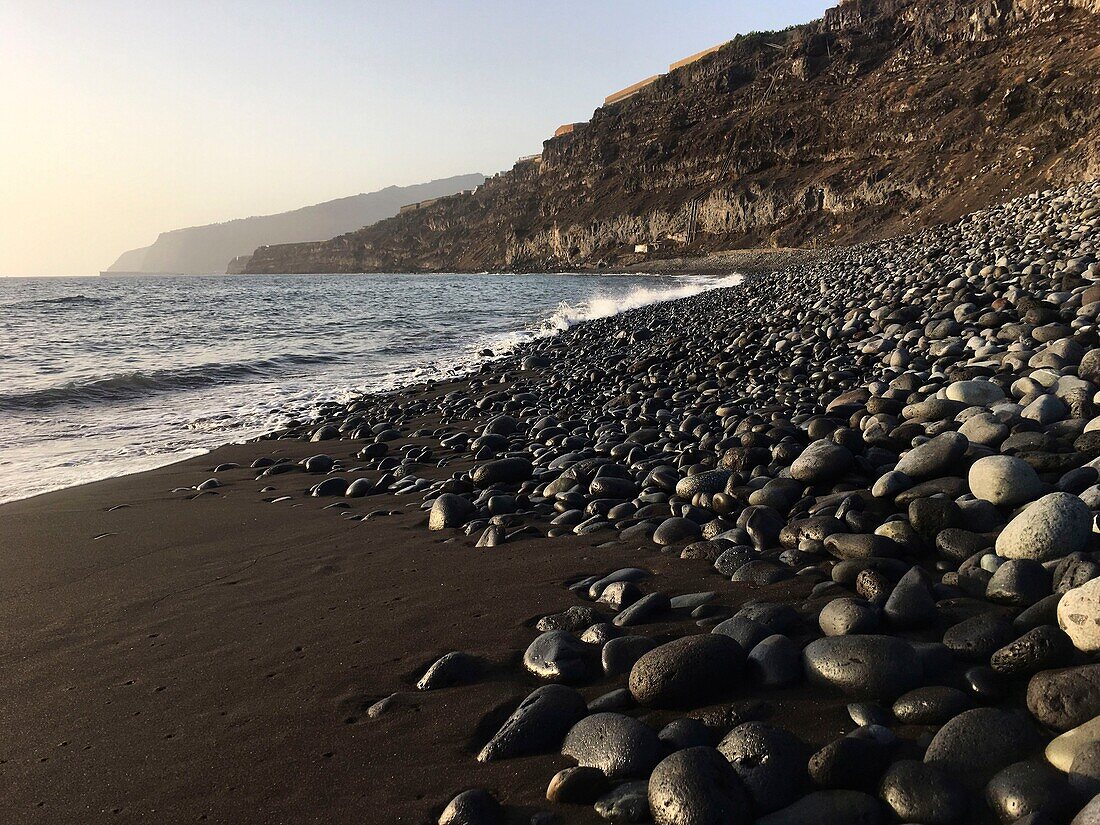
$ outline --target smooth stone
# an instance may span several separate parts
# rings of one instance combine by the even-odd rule
[[[370,495],[374,490],[374,484],[370,479],[364,478],[360,478],[353,481],[347,488],[345,493],[345,497],[350,498],[360,498]]]
[[[567,733],[562,746],[562,754],[574,758],[580,766],[600,768],[609,779],[627,779],[647,776],[661,758],[662,745],[653,729],[631,717],[615,713],[596,713],[580,720]]]
[[[477,758],[480,763],[534,754],[551,752],[557,750],[568,731],[589,712],[582,694],[565,685],[551,684],[538,687],[527,696],[480,751]]]
[[[476,509],[472,503],[464,497],[451,493],[442,493],[433,503],[429,517],[429,530],[436,531],[460,527],[476,513]]]
[[[633,709],[637,704],[627,689],[619,688],[604,694],[588,702],[588,713],[609,712],[618,712]]]
[[[652,575],[646,570],[639,568],[622,568],[597,579],[588,586],[588,596],[592,599],[597,599],[601,596],[604,589],[611,584],[618,582],[637,582],[648,578]]]
[[[710,470],[680,479],[677,483],[675,489],[675,495],[689,501],[698,493],[713,494],[723,492],[731,475],[730,471],[724,470]]]
[[[481,464],[475,467],[470,475],[470,480],[477,486],[484,489],[495,484],[516,484],[531,478],[533,470],[533,464],[525,458],[503,458]]]
[[[1042,561],[1063,557],[1084,549],[1089,544],[1092,527],[1092,513],[1080,498],[1061,492],[1055,492],[1041,498],[1030,505],[1007,525],[996,539],[996,553],[1007,558],[1030,559]]]
[[[989,381],[973,380],[965,380],[951,383],[945,390],[946,397],[950,400],[964,403],[968,407],[989,407],[1005,399],[1004,392],[999,385]]]
[[[910,450],[902,456],[894,469],[914,479],[918,480],[947,475],[949,471],[965,454],[969,444],[965,436],[949,430]]]
[[[1100,663],[1041,672],[1032,677],[1028,685],[1026,698],[1028,710],[1042,724],[1057,731],[1066,731],[1100,715]]]
[[[601,652],[602,666],[606,676],[614,677],[630,671],[634,665],[643,655],[656,647],[656,642],[647,637],[634,635],[613,638],[605,643]]]
[[[439,825],[496,825],[504,823],[504,813],[499,803],[493,796],[483,789],[472,789],[463,792],[454,797],[441,814],[438,821]]]
[[[699,720],[689,717],[685,717],[671,722],[659,731],[658,736],[670,752],[696,746],[713,746],[715,738],[713,732]]]
[[[1059,626],[1067,635],[1078,650],[1087,653],[1100,653],[1100,577],[1066,592],[1059,601],[1057,609],[1057,619]]]
[[[671,604],[667,595],[663,593],[652,593],[642,597],[632,604],[621,611],[613,618],[612,623],[618,627],[628,627],[647,623],[655,617],[667,613],[671,608]]]
[[[977,615],[952,626],[945,632],[942,640],[944,645],[961,658],[976,661],[986,661],[999,649],[1013,641],[1017,637],[1010,621],[1000,614],[991,612]]]
[[[524,653],[523,662],[526,670],[542,679],[564,681],[568,682],[584,680],[593,674],[595,661],[599,659],[596,647],[583,643],[569,631],[557,630],[543,633],[534,639]]]
[[[825,550],[835,557],[842,560],[858,560],[885,557],[892,557],[898,554],[899,547],[894,541],[883,536],[871,534],[838,533],[828,536],[824,541]]]
[[[735,640],[743,650],[750,650],[763,640],[772,634],[771,629],[754,620],[745,616],[736,615],[721,622],[712,628],[711,633],[725,635]]]
[[[963,691],[947,686],[930,686],[919,688],[902,695],[894,704],[892,709],[895,717],[904,724],[925,725],[940,725],[971,707],[971,700]]]
[[[831,601],[822,608],[818,618],[819,627],[826,636],[834,636],[855,635],[873,633],[879,626],[879,610],[865,601],[849,597],[841,597]]]
[[[846,708],[852,721],[859,726],[873,725],[888,726],[894,722],[890,713],[880,706],[872,702],[858,702],[848,704]]]
[[[551,780],[545,793],[548,801],[560,804],[591,804],[608,790],[608,778],[599,768],[578,766],[560,770]]]
[[[657,765],[649,779],[648,788],[649,806],[655,825],[749,825],[753,820],[749,798],[742,781],[728,761],[716,750],[710,747],[700,746],[678,751],[667,757]]]
[[[545,616],[539,619],[535,629],[541,632],[546,632],[554,630],[565,630],[571,632],[577,632],[606,621],[606,616],[593,608],[585,605],[574,605],[559,613]]]
[[[901,822],[918,822],[927,825],[963,825],[966,821],[969,800],[963,787],[949,771],[936,764],[929,764],[915,760],[902,760],[891,765],[883,777],[880,788],[881,797]]]
[[[659,646],[645,654],[634,664],[629,676],[629,689],[639,704],[656,707],[697,706],[725,695],[737,687],[741,680],[745,655],[740,645],[729,637],[722,634],[709,633],[685,637]]]
[[[594,808],[599,816],[615,825],[624,825],[624,823],[639,823],[651,821],[648,797],[648,781],[636,781],[622,784],[597,799]]]
[[[1084,798],[1091,798],[1100,792],[1100,742],[1094,742],[1081,747],[1074,757],[1068,776],[1068,780],[1074,791]]]
[[[1024,716],[995,708],[982,707],[965,711],[951,719],[938,731],[926,750],[923,761],[940,765],[955,775],[972,790],[979,790],[999,770],[1013,763],[1027,758],[1038,744],[1038,737],[1032,725]]]
[[[805,752],[801,742],[790,732],[756,721],[749,721],[734,727],[718,744],[718,751],[730,763],[751,797],[754,811],[759,814],[775,811],[788,805],[796,799],[805,782]]]
[[[804,677],[801,660],[801,647],[786,636],[779,634],[773,634],[760,642],[751,649],[747,658],[747,666],[750,677],[757,683],[765,687],[783,687],[797,683]]]
[[[839,789],[871,791],[877,788],[880,778],[890,763],[890,748],[870,738],[845,736],[827,744],[810,758],[808,766],[809,775],[817,786],[826,789]]]
[[[995,455],[979,459],[971,467],[968,477],[968,481],[971,491],[976,498],[988,501],[997,506],[1014,507],[1039,497],[1045,486],[1032,467],[1021,459],[1013,456]]]
[[[820,439],[810,444],[790,466],[791,477],[807,484],[815,484],[840,478],[846,474],[853,464],[854,457],[850,450],[828,439]]]
[[[921,568],[913,566],[899,581],[888,598],[883,609],[883,614],[891,626],[902,629],[912,629],[926,626],[935,622],[937,615],[936,601],[929,588],[926,575]]]
[[[688,543],[699,539],[702,533],[700,525],[694,521],[680,517],[671,517],[661,522],[653,534],[652,541],[658,545],[667,546],[683,543]]]
[[[836,688],[851,695],[863,698],[894,699],[901,694],[918,686],[923,678],[923,670],[912,646],[904,640],[890,636],[868,635],[829,637],[812,642],[803,650],[803,660],[807,675],[811,682]]]
[[[484,662],[480,658],[461,651],[455,651],[446,654],[432,664],[417,683],[417,688],[424,691],[450,687],[473,682],[480,676]]]
[[[1082,749],[1100,741],[1100,715],[1058,736],[1047,745],[1045,752],[1045,756],[1048,762],[1060,771],[1065,772],[1069,771],[1076,756]]]
[[[1001,770],[988,783],[985,793],[987,803],[1003,823],[1015,823],[1028,816],[1042,815],[1057,823],[1073,811],[1070,790],[1067,779],[1042,762],[1029,760],[1016,763]]]
[[[999,564],[986,586],[986,598],[991,601],[1018,607],[1026,607],[1039,601],[1050,594],[1051,585],[1050,574],[1039,562],[1028,559],[1011,559]]]

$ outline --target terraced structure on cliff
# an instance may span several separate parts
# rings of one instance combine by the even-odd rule
[[[854,0],[829,11],[823,19],[788,31],[740,36],[712,55],[664,76],[626,101],[598,109],[587,126],[546,141],[539,163],[521,163],[475,191],[325,242],[264,247],[252,255],[250,272],[463,271],[592,268],[631,262],[635,242],[663,241],[659,255],[689,255],[734,248],[830,245],[883,237],[942,222],[1030,191],[1094,178],[1100,170],[1100,86],[1100,4],[1095,0]]]

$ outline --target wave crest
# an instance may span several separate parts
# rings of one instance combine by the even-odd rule
[[[272,377],[285,373],[288,367],[333,362],[335,357],[323,355],[287,355],[245,362],[203,364],[179,369],[128,372],[21,393],[0,394],[0,409],[15,410],[40,410],[73,403],[103,403],[137,398],[167,392],[202,388],[215,385],[235,383],[252,378]]]
[[[692,278],[672,286],[658,287],[638,286],[621,296],[596,296],[576,305],[563,301],[551,316],[539,323],[534,330],[537,337],[550,337],[564,331],[581,322],[611,317],[627,311],[655,304],[689,297],[719,288],[737,286],[743,282],[743,276],[736,274],[718,278]]]

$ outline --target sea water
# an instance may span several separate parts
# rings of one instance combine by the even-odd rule
[[[364,274],[334,275],[49,278],[0,278],[0,502],[90,481],[156,467],[273,430],[292,417],[310,416],[320,403],[460,374],[535,337],[555,334],[578,322],[735,283],[738,277],[599,276],[562,274],[499,275]]]

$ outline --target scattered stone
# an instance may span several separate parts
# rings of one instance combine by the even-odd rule
[[[924,762],[939,765],[949,771],[971,790],[980,790],[997,771],[1028,756],[1038,744],[1038,737],[1032,725],[1020,714],[994,708],[976,708],[963,712],[947,722],[933,738],[925,753]]]
[[[1038,499],[1010,522],[999,535],[996,542],[996,552],[1001,556],[1012,559],[1032,559],[1040,562],[1063,557],[1084,549],[1089,541],[1092,528],[1092,513],[1080,498],[1063,492],[1055,492]]]
[[[574,758],[580,766],[599,768],[609,779],[617,780],[648,776],[661,758],[662,746],[655,732],[644,724],[628,716],[614,713],[596,713],[580,720],[568,732],[562,746],[562,754]]]
[[[726,635],[711,633],[686,637],[660,646],[643,655],[632,668],[629,679],[629,689],[639,704],[657,707],[697,706],[724,695],[740,684],[745,654],[740,646]]]
[[[583,696],[575,690],[563,685],[552,684],[539,687],[525,698],[478,754],[478,761],[486,762],[554,751],[560,747],[562,741],[571,728],[587,714],[588,710]]]
[[[836,688],[850,695],[868,698],[893,699],[918,685],[923,678],[923,670],[911,645],[902,639],[888,636],[865,635],[828,637],[811,642],[802,653],[807,676],[811,682]]]
[[[709,747],[692,747],[672,754],[657,765],[649,779],[648,788],[649,806],[655,825],[749,825],[753,820],[748,795],[738,775],[721,753]]]

